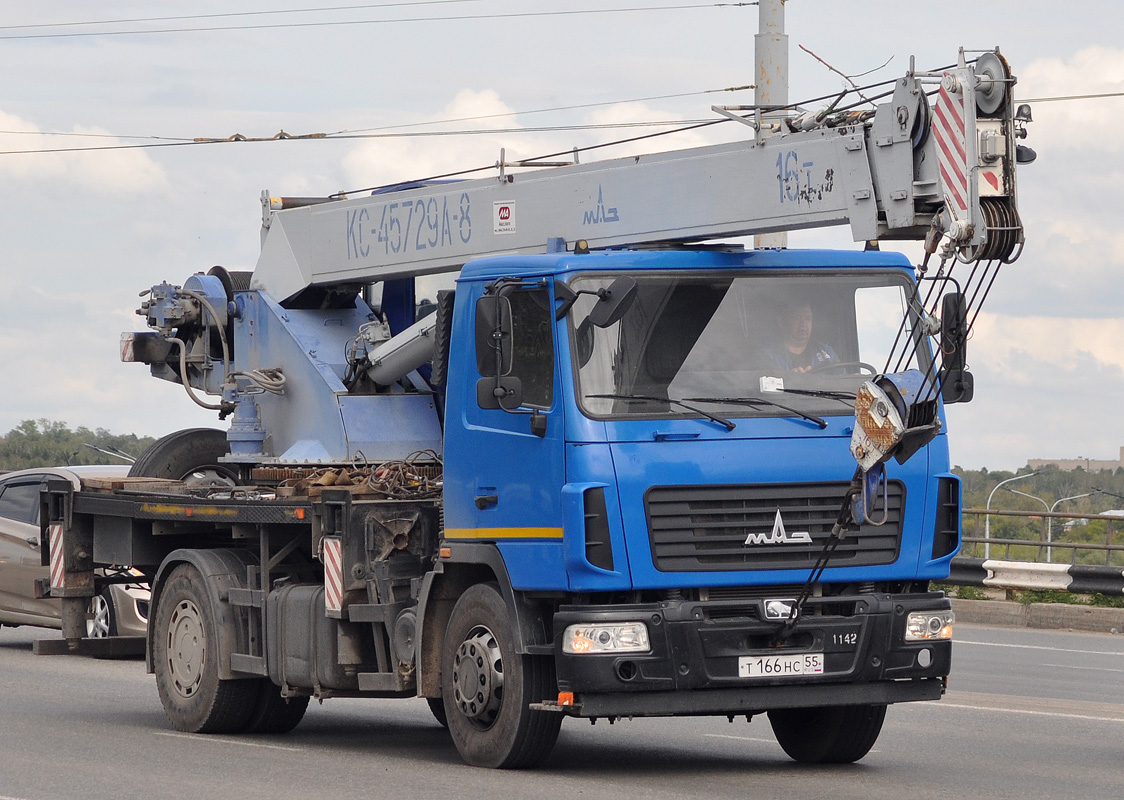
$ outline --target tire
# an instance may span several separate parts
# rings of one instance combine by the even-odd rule
[[[864,705],[858,706],[774,710],[767,713],[774,733],[783,750],[793,759],[802,763],[852,763],[864,757],[874,745],[880,733],[886,713],[886,705]]]
[[[287,733],[295,728],[301,721],[308,707],[310,698],[306,696],[286,698],[281,695],[280,688],[267,678],[257,680],[258,689],[254,708],[244,729],[248,733],[276,734]]]
[[[548,658],[519,655],[515,650],[512,622],[496,584],[478,584],[467,590],[454,605],[444,639],[441,677],[444,708],[450,733],[461,756],[469,765],[494,768],[523,768],[536,765],[548,756],[558,736],[563,715],[529,709],[529,704],[554,697],[557,691],[553,662]]]
[[[254,680],[222,680],[218,673],[218,638],[215,617],[201,574],[191,565],[179,564],[169,575],[158,598],[153,621],[153,661],[158,691],[165,711],[174,728],[181,731],[204,733],[228,733],[245,729],[255,709],[259,693],[259,684]]]
[[[145,477],[181,480],[191,486],[239,486],[240,480],[237,468],[231,465],[220,463],[219,459],[229,453],[225,431],[207,428],[194,428],[177,431],[161,438],[148,447],[134,463],[129,472],[129,477]]]
[[[448,729],[449,726],[443,698],[439,697],[435,698],[431,697],[426,699],[429,708],[434,718],[443,728]]]
[[[87,638],[105,638],[118,635],[117,616],[112,596],[108,588],[90,599],[87,613],[86,628]]]

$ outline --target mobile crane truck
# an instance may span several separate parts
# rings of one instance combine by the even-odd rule
[[[142,363],[230,421],[228,430],[193,429],[164,436],[137,460],[128,479],[48,486],[43,493],[43,549],[51,570],[49,593],[64,599],[64,639],[80,651],[86,600],[99,589],[96,566],[129,565],[145,572],[153,591],[145,659],[173,727],[190,732],[285,732],[298,725],[311,697],[424,697],[468,764],[492,767],[534,766],[549,754],[564,718],[766,714],[784,751],[801,762],[855,762],[873,747],[889,704],[940,698],[951,662],[952,606],[929,582],[946,577],[960,540],[959,480],[950,471],[943,404],[971,399],[964,340],[997,270],[1022,250],[1014,177],[1029,115],[1012,107],[1013,78],[997,50],[934,72],[908,71],[872,110],[832,108],[772,122],[717,109],[748,129],[744,142],[522,171],[500,159],[497,176],[456,182],[425,181],[349,198],[263,197],[262,252],[253,273],[215,269],[150,288],[140,310],[152,330],[123,335],[122,359]],[[924,264],[878,250],[826,252],[704,244],[719,238],[849,223],[856,241],[925,239]],[[459,270],[455,290],[439,293],[435,313],[417,318],[416,278]]]

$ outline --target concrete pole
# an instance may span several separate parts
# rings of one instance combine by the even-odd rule
[[[784,5],[787,0],[759,0],[759,32],[754,36],[755,52],[755,106],[783,106],[789,103],[789,48],[788,37],[785,33]],[[760,234],[755,237],[755,247],[760,248],[782,248],[787,246],[787,234],[782,232],[767,234]],[[768,125],[784,114],[767,114],[757,137],[763,138],[769,135]]]

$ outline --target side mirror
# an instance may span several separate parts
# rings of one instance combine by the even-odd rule
[[[476,387],[477,403],[481,409],[502,409],[506,411],[513,411],[519,409],[522,404],[522,384],[520,378],[513,376],[485,377],[478,379]]]
[[[620,320],[635,300],[638,288],[636,281],[629,277],[619,277],[607,289],[600,293],[599,300],[589,315],[590,322],[595,326],[601,328],[607,328]]]
[[[940,340],[942,367],[940,374],[941,384],[941,393],[945,403],[967,402],[972,400],[974,383],[971,373],[966,370],[966,348],[968,335],[967,312],[967,300],[961,292],[954,292],[945,295],[942,301],[941,333]]]
[[[493,378],[507,374],[511,368],[512,351],[511,347],[512,315],[509,298],[495,294],[490,294],[482,297],[476,302],[475,345],[478,372],[483,376]]]

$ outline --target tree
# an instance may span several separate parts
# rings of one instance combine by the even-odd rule
[[[122,451],[136,458],[154,439],[150,437],[139,437],[134,434],[113,434],[103,427],[92,431],[84,426],[71,431],[65,422],[44,419],[24,420],[0,439],[0,470],[11,470],[37,467],[64,466],[87,464],[125,464],[128,460],[99,451]]]

